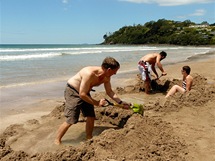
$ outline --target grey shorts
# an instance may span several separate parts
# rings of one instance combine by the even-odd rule
[[[77,123],[79,118],[80,112],[81,111],[84,117],[95,117],[94,105],[93,107],[93,105],[86,102],[82,100],[79,96],[79,94],[77,90],[73,87],[67,84],[64,94],[65,100],[66,100],[65,105],[65,109],[64,114],[66,118],[66,122],[69,124],[75,124]]]

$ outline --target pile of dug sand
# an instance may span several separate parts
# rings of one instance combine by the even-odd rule
[[[186,160],[190,152],[189,150],[189,146],[185,140],[176,133],[171,123],[162,119],[164,115],[179,111],[183,108],[194,106],[203,106],[215,98],[215,86],[211,84],[206,84],[206,78],[197,74],[193,75],[195,81],[192,89],[188,94],[182,95],[178,93],[169,99],[157,98],[144,103],[145,112],[143,116],[132,111],[114,107],[96,108],[96,113],[97,119],[94,127],[107,127],[100,131],[92,139],[85,141],[80,139],[80,143],[76,147],[71,144],[58,146],[53,144],[54,138],[54,133],[60,124],[64,119],[63,115],[64,103],[60,106],[56,107],[50,114],[42,117],[41,120],[30,120],[24,124],[15,124],[10,126],[1,134],[0,141],[0,159],[4,161],[9,160],[18,160],[27,161],[32,160],[36,161],[41,160],[68,160],[99,161],[103,160],[110,161],[130,161],[134,160],[137,161],[170,160],[181,161]],[[117,93],[122,95],[137,94],[143,93],[143,83],[139,80],[136,85],[132,86],[132,85],[116,89]],[[157,82],[156,88],[154,92],[166,92],[171,86],[181,82],[178,80],[163,80]],[[80,118],[80,122],[85,122],[84,118]],[[31,149],[38,149],[37,151],[29,150]],[[96,97],[99,97],[103,94],[101,94]]]

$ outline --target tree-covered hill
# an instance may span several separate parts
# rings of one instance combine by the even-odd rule
[[[101,44],[164,44],[185,45],[215,45],[215,23],[213,24],[208,24],[207,22],[203,22],[200,24],[195,24],[195,23],[188,20],[182,22],[170,20],[160,19],[157,22],[153,21],[148,22],[143,25],[138,24],[138,25],[129,26],[125,26],[121,28],[113,33],[106,34],[103,36],[104,40],[105,41]]]

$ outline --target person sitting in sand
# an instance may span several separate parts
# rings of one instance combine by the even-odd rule
[[[57,135],[55,139],[54,143],[58,145],[61,144],[61,140],[65,133],[66,133],[70,126],[77,123],[79,118],[80,110],[86,118],[86,139],[91,139],[93,131],[94,125],[95,115],[94,106],[102,106],[107,103],[105,99],[96,100],[91,97],[90,92],[94,86],[98,86],[104,83],[105,92],[106,90],[107,95],[119,104],[122,104],[123,108],[127,109],[130,108],[130,104],[123,101],[118,97],[112,89],[110,81],[112,75],[115,75],[120,67],[120,63],[111,57],[106,57],[103,61],[102,66],[89,66],[82,69],[75,75],[68,80],[64,95],[65,97],[65,113],[66,121],[62,123],[57,132]]]
[[[163,51],[159,53],[156,53],[148,54],[144,56],[139,60],[138,64],[138,68],[141,74],[142,79],[144,82],[145,93],[148,94],[149,94],[150,90],[151,78],[151,70],[155,73],[156,77],[156,79],[160,79],[159,78],[158,74],[155,68],[155,64],[157,64],[158,67],[161,71],[163,76],[167,74],[164,70],[162,66],[161,61],[162,60],[166,58],[167,54],[167,53]]]
[[[183,66],[182,70],[181,70],[183,77],[182,85],[181,86],[177,85],[174,85],[169,91],[165,97],[166,98],[167,98],[172,95],[173,95],[177,92],[181,92],[182,94],[186,92],[191,90],[191,88],[193,81],[193,77],[191,76],[190,75],[191,68],[188,66]]]

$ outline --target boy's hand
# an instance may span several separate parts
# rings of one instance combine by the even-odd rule
[[[131,103],[128,103],[124,101],[123,100],[121,104],[123,109],[130,109]]]
[[[166,72],[162,72],[162,76],[164,76],[168,74]]]
[[[105,99],[103,98],[104,99],[100,99],[99,103],[99,107],[105,106],[107,103]]]

